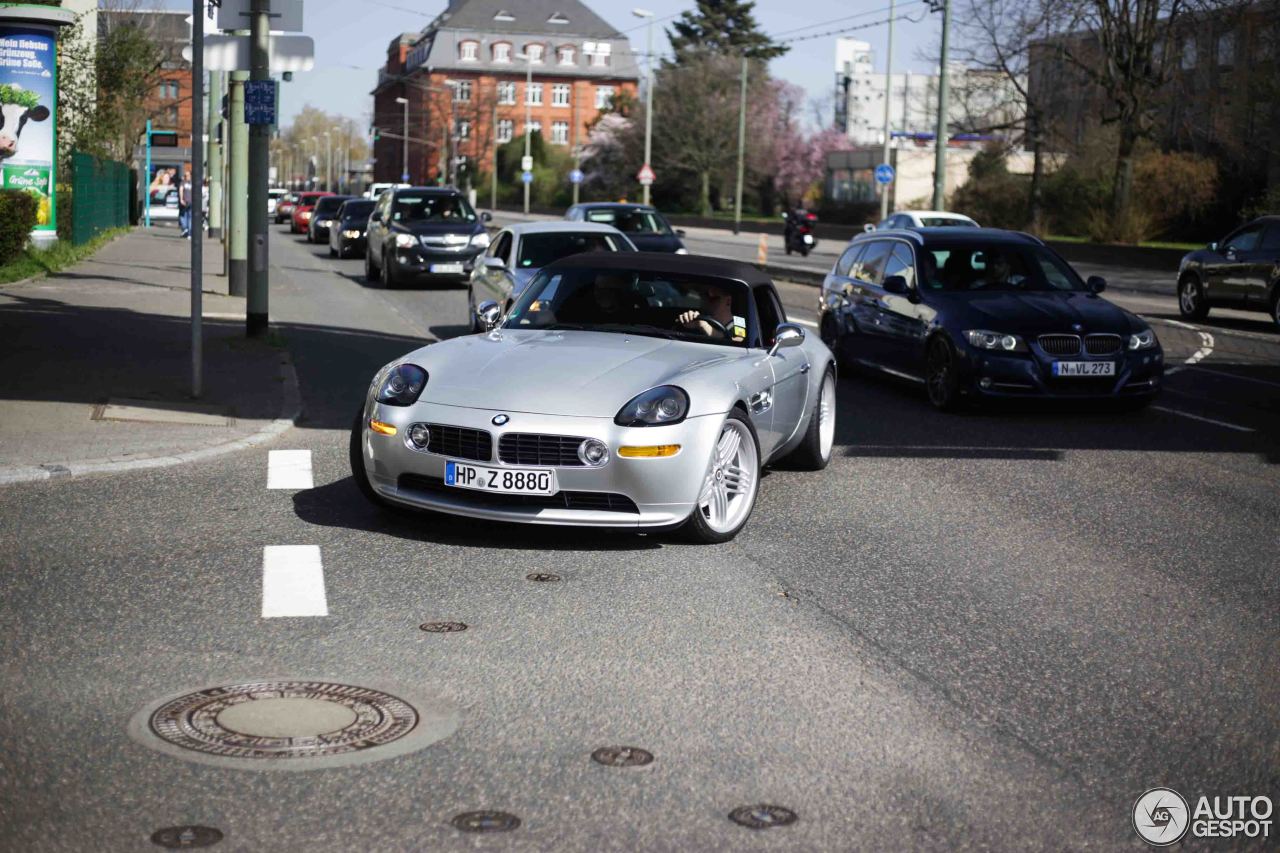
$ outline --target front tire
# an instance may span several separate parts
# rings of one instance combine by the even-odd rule
[[[824,469],[830,461],[834,446],[836,408],[835,375],[833,368],[828,367],[819,386],[818,398],[815,403],[806,432],[800,444],[791,454],[791,458],[798,466],[807,470],[816,471]]]
[[[956,356],[949,340],[941,336],[937,336],[929,343],[926,355],[926,386],[929,399],[932,405],[940,411],[953,411],[959,407],[959,370]]]
[[[365,278],[367,282],[373,282],[377,280],[378,274],[372,263],[372,254],[366,250],[364,261]]]
[[[381,283],[383,288],[389,290],[394,289],[396,285],[396,280],[390,259],[386,254],[384,254],[380,266]]]
[[[683,537],[697,544],[717,544],[732,540],[746,524],[754,507],[759,487],[760,463],[759,445],[753,429],[745,414],[740,409],[733,409],[726,418],[712,452],[695,508],[682,527]]]
[[[1274,289],[1270,305],[1270,312],[1272,320],[1276,327],[1280,330],[1280,285],[1277,285]]]
[[[1189,274],[1180,281],[1178,294],[1180,315],[1185,319],[1192,320],[1202,320],[1209,315],[1209,306],[1205,297],[1203,287],[1197,275]]]

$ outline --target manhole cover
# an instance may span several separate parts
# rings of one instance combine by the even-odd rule
[[[520,819],[514,815],[499,811],[486,810],[461,813],[451,819],[451,823],[456,829],[467,832],[495,832],[510,831],[519,827],[521,823]]]
[[[419,626],[421,631],[432,633],[452,633],[465,631],[468,627],[466,623],[458,622],[428,622]]]
[[[618,767],[641,766],[652,763],[654,759],[652,753],[640,748],[621,746],[611,746],[597,749],[591,755],[592,759],[602,765]]]
[[[527,580],[537,582],[558,582],[562,579],[559,575],[548,573],[532,573],[527,575]]]
[[[754,829],[764,829],[773,827],[790,825],[798,820],[798,814],[784,807],[774,805],[760,804],[761,805],[744,806],[733,810],[729,815],[730,820],[743,826]]]
[[[215,828],[203,826],[193,825],[162,828],[153,833],[150,840],[155,844],[170,849],[191,849],[211,846],[223,840],[223,833]]]
[[[419,749],[450,734],[457,728],[457,708],[444,700],[424,700],[414,705],[390,693],[368,687],[312,680],[266,680],[206,688],[158,702],[136,715],[130,727],[134,736],[148,745],[185,758],[226,766],[268,766],[289,769],[306,769],[370,761]]]

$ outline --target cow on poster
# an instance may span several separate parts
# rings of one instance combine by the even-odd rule
[[[56,42],[53,33],[42,28],[17,25],[0,27],[0,188],[25,190],[38,197],[37,230],[51,230],[54,226],[53,198],[55,145],[54,140],[54,115],[56,84]]]

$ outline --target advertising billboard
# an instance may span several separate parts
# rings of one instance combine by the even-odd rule
[[[56,154],[56,34],[53,28],[21,23],[0,23],[0,187],[27,191],[38,197],[36,232],[56,232],[55,172]]]

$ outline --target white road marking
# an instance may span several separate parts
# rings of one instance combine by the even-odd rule
[[[289,489],[293,490],[313,488],[311,450],[269,450],[267,489]]]
[[[1190,367],[1194,366],[1212,354],[1214,347],[1214,339],[1212,335],[1206,332],[1196,330],[1201,338],[1201,347],[1194,353],[1182,364],[1166,370],[1164,374],[1169,375],[1174,374]]]
[[[263,550],[262,616],[266,618],[322,616],[328,615],[320,546],[303,545],[299,546],[266,546]]]
[[[1197,327],[1191,324],[1181,321],[1169,319],[1161,319],[1163,323],[1194,331],[1199,331]]]
[[[1158,406],[1151,406],[1151,409],[1207,423],[1236,431],[1249,433],[1256,432],[1255,429],[1197,415],[1170,408]]]

